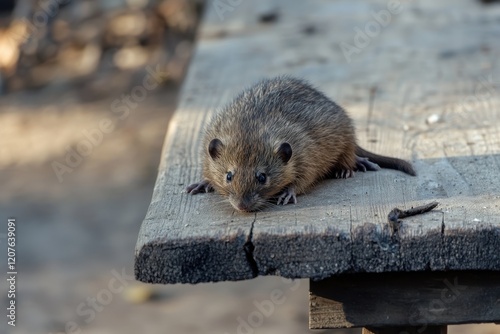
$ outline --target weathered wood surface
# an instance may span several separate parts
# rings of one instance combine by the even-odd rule
[[[157,283],[198,282],[248,279],[260,274],[319,279],[346,272],[367,272],[445,270],[500,270],[500,98],[498,92],[500,48],[500,8],[496,6],[483,7],[472,0],[401,2],[400,13],[391,15],[389,23],[347,59],[339,44],[343,42],[355,46],[356,27],[363,30],[375,21],[371,13],[387,9],[387,1],[243,1],[232,11],[219,14],[210,3],[197,39],[197,45],[181,95],[178,110],[169,125],[152,201],[140,231],[136,249],[136,276],[140,281]],[[200,143],[202,129],[214,112],[244,88],[262,78],[285,74],[305,78],[347,109],[357,125],[359,143],[368,150],[413,161],[419,175],[412,177],[390,170],[358,174],[350,180],[324,180],[308,194],[298,197],[298,204],[270,208],[254,214],[237,213],[217,194],[186,195],[184,190],[187,185],[201,178]],[[386,221],[387,215],[395,206],[403,209],[439,200],[438,211],[405,219],[398,236],[391,239]]]
[[[472,323],[500,322],[500,272],[482,271],[467,272],[452,271],[448,272],[386,273],[354,274],[341,275],[310,284],[310,329],[330,328],[371,327],[376,334],[376,328],[384,328],[380,333],[385,333],[385,328],[411,326],[409,333],[423,333],[425,329],[432,333],[439,333],[441,325]],[[387,331],[387,333],[402,333],[399,331]]]

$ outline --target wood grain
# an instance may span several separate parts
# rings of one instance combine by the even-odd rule
[[[497,20],[498,8],[485,10],[476,3],[465,0],[402,2],[401,12],[391,16],[390,22],[348,61],[339,46],[342,42],[354,44],[356,27],[361,29],[374,20],[373,11],[386,10],[387,1],[356,2],[344,1],[244,1],[232,11],[220,16],[209,2],[198,36],[196,49],[181,94],[178,108],[169,126],[152,200],[139,234],[135,256],[136,279],[153,283],[200,282],[249,279],[257,275],[275,275],[320,279],[347,272],[369,272],[443,270],[500,270],[500,128],[498,124],[500,105],[498,90],[500,47],[497,40],[500,30]],[[189,196],[184,191],[185,186],[201,179],[200,140],[203,127],[214,112],[244,88],[262,78],[285,74],[306,78],[346,109],[356,122],[360,146],[374,152],[412,160],[418,173],[416,178],[391,170],[358,174],[349,180],[324,180],[309,193],[299,197],[297,205],[276,206],[254,214],[237,213],[217,194]],[[405,219],[397,238],[392,238],[386,221],[388,213],[395,207],[405,209],[438,200],[440,210]],[[275,20],[260,22],[263,12],[275,12]],[[438,122],[425,122],[432,114],[437,116]]]

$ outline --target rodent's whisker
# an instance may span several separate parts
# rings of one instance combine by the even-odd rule
[[[270,208],[274,206],[276,206],[272,203],[270,202],[267,202],[263,203],[262,207],[268,209],[266,208]]]

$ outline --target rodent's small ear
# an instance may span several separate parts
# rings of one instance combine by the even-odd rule
[[[285,164],[289,161],[292,155],[292,149],[290,145],[290,144],[285,142],[281,144],[277,152],[277,153]]]
[[[221,141],[219,139],[215,138],[209,144],[208,150],[211,157],[215,160],[220,154],[220,150],[222,149],[223,145]]]

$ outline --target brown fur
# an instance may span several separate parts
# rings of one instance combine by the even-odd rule
[[[261,208],[271,199],[287,188],[293,189],[297,195],[302,194],[323,178],[336,172],[356,170],[356,151],[362,149],[357,146],[353,122],[343,109],[304,81],[287,77],[280,77],[263,81],[246,90],[215,116],[207,127],[203,142],[203,163],[204,189],[208,191],[212,187],[221,194],[228,197],[231,204],[236,208],[243,211],[251,211]],[[277,151],[282,143],[289,143],[292,149],[291,158],[286,163]],[[216,148],[216,158],[212,157],[209,151],[211,140],[218,138],[222,144]],[[267,177],[265,184],[260,184],[256,177],[256,173],[265,173]],[[405,161],[373,155],[369,158],[376,157],[387,159],[397,165]],[[232,172],[233,178],[229,183],[226,178],[228,171]],[[188,192],[197,193],[191,191],[199,183],[188,187]]]

